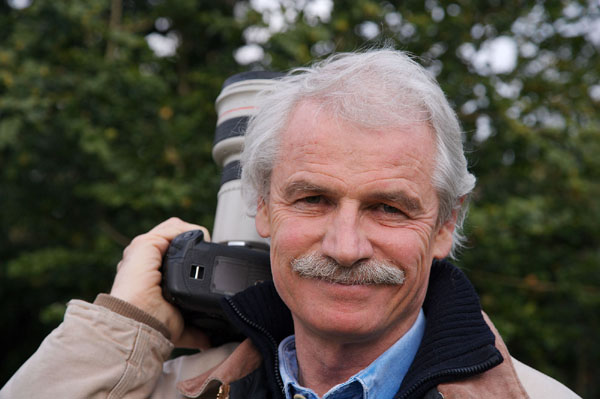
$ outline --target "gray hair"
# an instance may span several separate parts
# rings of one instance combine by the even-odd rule
[[[404,126],[409,123],[427,122],[436,136],[436,164],[432,180],[440,203],[437,224],[441,225],[450,219],[455,211],[458,215],[453,236],[451,256],[454,257],[464,241],[462,227],[467,211],[469,194],[475,186],[475,178],[467,169],[467,163],[463,150],[463,135],[457,117],[435,79],[406,53],[389,49],[380,49],[356,53],[338,53],[307,68],[298,68],[291,71],[259,96],[257,100],[258,113],[250,121],[245,136],[245,144],[241,159],[242,169],[242,192],[251,212],[255,211],[259,198],[268,200],[271,174],[278,152],[280,134],[285,128],[296,105],[308,100],[318,103],[324,109],[341,119],[366,128],[377,128],[395,126]]]

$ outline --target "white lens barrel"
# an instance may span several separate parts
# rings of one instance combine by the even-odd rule
[[[242,242],[249,246],[263,247],[267,246],[267,241],[256,233],[254,218],[249,216],[241,194],[240,170],[239,162],[244,140],[244,136],[249,118],[256,113],[255,98],[257,93],[269,87],[272,83],[272,79],[283,75],[279,73],[264,71],[257,71],[238,74],[231,77],[224,82],[223,88],[215,103],[218,117],[212,153],[213,158],[218,165],[223,167],[223,174],[220,187],[212,237],[212,241],[219,243]]]

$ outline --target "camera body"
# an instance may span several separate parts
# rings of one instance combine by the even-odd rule
[[[166,300],[178,307],[184,317],[186,324],[196,326],[208,334],[214,345],[236,338],[236,330],[230,325],[220,307],[220,300],[224,297],[233,295],[261,281],[271,280],[268,242],[256,232],[254,220],[246,211],[241,194],[241,169],[239,161],[243,145],[246,127],[249,119],[257,110],[254,100],[257,93],[270,87],[274,78],[282,76],[279,72],[255,71],[234,75],[225,81],[221,92],[216,101],[216,106],[218,117],[212,153],[214,161],[223,168],[212,237],[214,242],[206,242],[200,230],[183,233],[174,239],[163,259],[162,272],[162,291]]]
[[[162,268],[163,278],[162,282],[163,296],[181,310],[186,323],[199,328],[209,335],[212,341],[224,342],[235,337],[237,332],[229,324],[222,313],[219,302],[223,296],[230,296],[257,283],[271,279],[269,256],[269,252],[261,249],[254,249],[242,246],[229,246],[204,241],[202,230],[192,230],[179,235],[172,241],[164,258]]]

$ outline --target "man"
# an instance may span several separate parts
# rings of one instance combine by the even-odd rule
[[[94,305],[72,300],[62,325],[46,339],[38,351],[7,384],[0,397],[132,397],[329,398],[474,398],[577,397],[561,384],[511,358],[499,335],[481,310],[476,294],[464,275],[444,259],[461,244],[460,230],[475,179],[467,170],[459,124],[440,89],[423,68],[399,51],[380,50],[356,54],[337,55],[308,69],[293,72],[262,97],[259,114],[249,124],[242,161],[244,192],[255,211],[257,232],[270,239],[273,283],[253,287],[227,300],[224,311],[248,339],[239,345],[230,344],[164,363],[174,346],[207,347],[203,334],[185,327],[180,313],[161,298],[159,266],[169,243],[179,233],[199,227],[173,218],[132,241],[120,262],[111,295],[100,295]]]

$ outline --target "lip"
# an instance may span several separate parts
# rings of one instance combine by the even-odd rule
[[[374,290],[385,286],[372,285],[346,284],[333,282],[322,280],[312,279],[312,281],[316,282],[319,289],[337,298],[344,297],[355,300],[373,295]]]
[[[399,286],[403,284],[396,285],[384,284],[356,284],[339,282],[333,281],[326,279],[321,278],[305,277],[299,276],[304,279],[322,283],[325,284],[344,287],[386,287]]]

